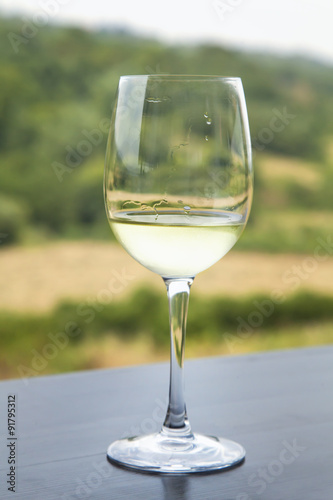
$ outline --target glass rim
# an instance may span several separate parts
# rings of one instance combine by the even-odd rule
[[[241,77],[235,76],[213,75],[184,74],[172,74],[163,73],[159,74],[145,74],[121,75],[118,79],[137,79],[141,78],[144,79],[151,78],[183,80],[196,80],[200,81],[209,80],[238,81],[242,81]]]

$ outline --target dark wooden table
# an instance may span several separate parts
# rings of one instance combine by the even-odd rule
[[[111,441],[122,436],[158,430],[164,416],[168,386],[168,364],[162,364],[111,370],[102,370],[30,379],[26,384],[21,380],[0,382],[0,499],[45,500],[103,499],[108,500],[159,500],[214,500],[333,500],[333,346],[232,357],[203,359],[185,362],[187,405],[192,427],[195,431],[224,436],[243,443],[248,453],[243,465],[228,471],[202,475],[170,476],[143,474],[122,469],[109,464],[105,457],[106,448]],[[16,395],[16,441],[8,439],[7,418],[8,395]],[[12,445],[15,456],[15,493],[7,490],[8,459]]]

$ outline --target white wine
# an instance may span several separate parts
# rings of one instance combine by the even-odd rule
[[[157,213],[152,211],[146,212],[133,211],[129,212],[120,211],[112,214],[110,221],[111,226],[116,237],[131,256],[145,267],[162,276],[170,278],[191,277],[213,265],[233,247],[240,235],[244,226],[244,219],[242,215],[235,213],[218,211],[210,212],[190,211],[186,212],[174,210]]]

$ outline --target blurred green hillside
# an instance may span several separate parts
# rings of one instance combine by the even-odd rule
[[[170,73],[234,75],[242,78],[247,99],[256,169],[256,193],[250,231],[245,232],[238,248],[272,251],[308,251],[310,237],[317,234],[326,234],[333,221],[329,212],[332,205],[333,162],[332,158],[333,132],[333,69],[313,61],[297,58],[286,59],[260,54],[241,53],[214,46],[166,46],[154,40],[135,37],[126,32],[116,31],[90,32],[75,28],[48,26],[41,28],[30,38],[22,36],[22,19],[4,19],[0,20],[0,79],[1,83],[0,104],[0,240],[2,244],[41,241],[52,238],[112,237],[105,218],[102,194],[102,180],[107,131],[113,98],[120,74]],[[292,231],[286,235],[286,226]]]
[[[28,309],[17,278],[22,276],[29,294],[35,293],[45,276],[59,262],[41,265],[28,256],[21,266],[17,265],[23,253],[30,249],[17,246],[69,239],[112,239],[103,206],[102,184],[107,132],[116,86],[121,75],[166,73],[231,75],[242,77],[248,107],[255,166],[255,192],[253,208],[248,226],[236,249],[255,252],[305,253],[300,270],[295,264],[296,254],[281,269],[288,287],[285,302],[278,305],[244,336],[239,334],[239,318],[248,320],[257,310],[255,304],[267,302],[267,297],[258,288],[246,297],[215,296],[203,299],[192,295],[188,327],[190,356],[223,354],[327,343],[332,342],[332,295],[329,290],[331,272],[328,266],[326,283],[323,292],[302,289],[308,279],[331,254],[331,247],[323,246],[326,255],[312,258],[319,236],[326,242],[331,238],[333,223],[332,199],[333,173],[333,68],[304,58],[285,58],[264,54],[243,53],[215,46],[178,46],[166,45],[119,30],[91,32],[76,28],[47,25],[28,30],[23,20],[0,18],[0,244],[3,259],[14,256],[12,266],[5,277],[3,289],[8,296],[7,282],[19,297],[19,310],[0,308],[0,378],[34,375],[167,359],[168,346],[166,297],[144,287],[112,304],[96,304],[96,319],[88,324],[78,314],[80,297],[67,298],[66,282],[61,283],[64,299],[46,311]],[[82,275],[89,272],[87,260],[75,262]],[[242,287],[248,276],[236,271],[234,280]],[[76,325],[77,335],[64,334],[68,325]],[[260,253],[258,257],[272,263],[272,256]],[[301,289],[290,287],[297,279]],[[67,280],[72,280],[69,264]],[[73,243],[65,241],[60,245],[67,246]]]

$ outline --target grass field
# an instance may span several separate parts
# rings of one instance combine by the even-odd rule
[[[188,323],[187,357],[230,355],[257,351],[333,343],[333,213],[330,208],[329,183],[330,163],[321,165],[296,159],[262,154],[257,160],[256,171],[257,186],[253,212],[246,230],[233,250],[212,267],[196,277],[191,293]],[[139,265],[110,236],[109,240],[84,240],[69,231],[68,239],[40,238],[38,244],[29,238],[20,245],[1,247],[0,303],[0,378],[31,376],[85,369],[119,366],[167,360],[169,353],[167,299],[161,278]]]
[[[86,241],[62,242],[29,247],[19,247],[3,249],[0,254],[2,271],[0,275],[0,309],[27,312],[43,312],[51,309],[64,299],[85,300],[96,300],[111,280],[121,280],[112,294],[112,300],[119,300],[143,284],[157,288],[162,294],[164,287],[161,278],[144,268],[129,256],[118,244]],[[322,248],[323,260],[319,260],[314,256],[302,254],[275,254],[232,251],[212,267],[196,277],[192,291],[197,294],[230,295],[237,297],[260,293],[269,294],[277,288],[286,294],[304,289],[322,293],[333,293],[333,258]],[[314,241],[314,250],[318,244]]]
[[[22,377],[78,370],[154,362],[168,359],[168,323],[166,294],[161,278],[141,267],[118,244],[86,241],[62,242],[54,244],[3,249],[0,255],[3,271],[0,276],[1,329],[0,378]],[[191,294],[188,323],[187,357],[230,355],[255,351],[325,344],[333,342],[333,260],[322,246],[319,254],[271,254],[255,252],[233,251],[211,268],[197,276]],[[79,333],[72,336],[71,329],[74,323]]]

